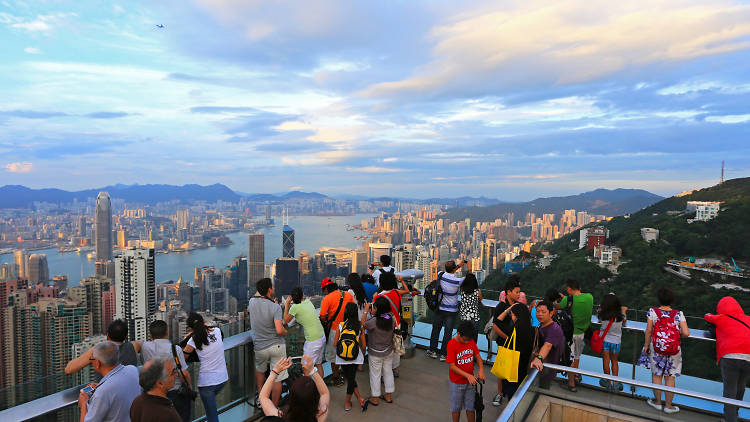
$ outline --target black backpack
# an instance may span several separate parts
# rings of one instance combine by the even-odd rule
[[[565,341],[566,349],[562,355],[560,364],[564,366],[569,366],[570,362],[572,338],[574,332],[574,328],[571,310],[573,302],[573,296],[568,294],[567,299],[566,308],[558,310],[553,317],[553,321],[559,325],[565,337]]]
[[[428,308],[433,311],[437,311],[438,310],[443,298],[443,293],[440,280],[444,272],[439,272],[437,279],[432,281],[425,289],[423,295],[426,302]]]

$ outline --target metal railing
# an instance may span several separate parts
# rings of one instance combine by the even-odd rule
[[[83,385],[80,385],[49,395],[0,411],[0,420],[5,421],[23,421],[32,419],[60,410],[77,403],[80,391]],[[223,340],[225,352],[244,345],[252,343],[252,329],[229,337]],[[223,410],[244,400],[236,400],[222,407]]]
[[[743,401],[702,393],[684,389],[630,379],[576,368],[546,363],[544,363],[544,367],[553,370],[566,372],[589,377],[631,385],[633,389],[636,387],[651,389],[667,393],[718,403],[724,405],[736,406],[740,408],[750,409],[750,402]],[[539,375],[539,371],[535,369],[531,369],[508,404],[498,418],[497,422],[508,422],[512,417],[523,397],[529,390]],[[589,403],[595,407],[595,404]]]

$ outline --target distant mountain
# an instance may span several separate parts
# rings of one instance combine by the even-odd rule
[[[158,185],[117,185],[100,188],[72,192],[56,189],[32,189],[17,185],[7,185],[0,188],[0,208],[28,208],[35,202],[62,203],[69,203],[75,200],[84,201],[96,197],[99,192],[104,191],[108,192],[113,199],[122,199],[130,203],[136,203],[152,205],[158,202],[175,201],[182,201],[186,202],[199,201],[214,202],[220,200],[230,202],[237,202],[241,197],[224,185],[220,184],[205,186],[190,184],[179,186],[156,184]]]
[[[615,216],[635,212],[664,198],[644,190],[634,189],[598,189],[577,195],[559,197],[539,198],[528,202],[516,203],[502,203],[481,207],[470,207],[450,209],[447,214],[447,218],[454,221],[469,218],[475,221],[491,221],[503,216],[510,212],[514,213],[517,218],[522,218],[527,213],[531,212],[540,215],[546,213],[560,214],[567,209],[574,209],[600,215]]]

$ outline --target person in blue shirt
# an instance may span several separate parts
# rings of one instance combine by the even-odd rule
[[[365,274],[361,276],[361,280],[367,301],[372,303],[374,294],[377,293],[378,288],[376,284],[373,276],[369,274]]]
[[[92,387],[93,390],[82,389],[79,395],[78,403],[82,422],[97,421],[130,422],[130,407],[133,401],[141,392],[139,381],[138,369],[131,365],[123,365],[118,362],[119,347],[116,343],[109,341],[104,341],[94,345],[91,360],[93,369],[103,377],[98,383],[91,383],[86,387]]]

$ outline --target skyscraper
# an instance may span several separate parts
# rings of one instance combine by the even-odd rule
[[[189,210],[187,209],[181,209],[177,211],[177,229],[182,230],[187,230],[189,225],[190,217]]]
[[[49,272],[46,254],[32,254],[28,260],[28,276],[29,282],[33,285],[41,283],[47,283],[49,280]]]
[[[276,272],[274,282],[274,289],[277,299],[290,294],[293,287],[300,287],[299,268],[299,261],[294,258],[283,257],[276,260]]]
[[[250,233],[249,238],[248,265],[248,285],[249,293],[252,297],[256,292],[255,283],[264,277],[265,271],[265,264],[264,259],[265,255],[264,250],[264,234],[258,233]]]
[[[282,216],[283,220],[282,243],[282,257],[287,258],[295,258],[295,246],[294,229],[288,225],[288,211],[286,211],[286,214]]]
[[[27,269],[28,271],[28,253],[24,250],[15,250],[14,253],[14,257],[15,273],[18,278],[22,279],[26,279],[28,276]]]
[[[116,262],[115,294],[116,302],[116,313],[115,317],[125,320],[128,325],[129,340],[146,341],[148,326],[152,320],[157,307],[155,283],[155,249],[126,249],[122,255],[117,257]]]
[[[96,257],[96,261],[108,261],[112,260],[112,221],[111,202],[108,193],[104,192],[100,192],[97,197],[96,203],[95,220],[95,229],[96,243],[95,247]]]
[[[104,300],[103,296],[105,292],[109,292],[110,288],[110,280],[97,277],[89,277],[81,280],[80,285],[86,289],[86,308],[91,317],[92,334],[105,334],[107,326],[103,324],[104,318]]]

